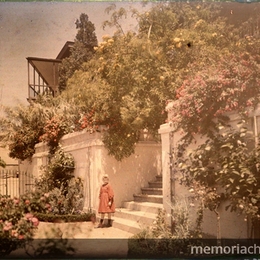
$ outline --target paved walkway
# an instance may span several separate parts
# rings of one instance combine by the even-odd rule
[[[98,223],[94,224],[91,222],[87,222],[65,223],[54,223],[40,222],[35,238],[39,239],[50,238],[65,238],[90,239],[88,238],[95,239],[107,239],[112,238],[117,239],[128,238],[134,235],[133,234],[113,227],[107,228],[96,228]]]
[[[132,237],[133,234],[113,227],[107,228],[96,228],[97,224],[93,224],[92,222],[61,223],[50,223],[40,222],[38,229],[35,235],[35,243],[42,243],[48,241],[52,239],[65,238],[69,239],[68,241],[76,250],[75,257],[80,258],[126,258],[128,251],[128,238]],[[26,257],[26,253],[22,248],[11,253],[10,257]]]

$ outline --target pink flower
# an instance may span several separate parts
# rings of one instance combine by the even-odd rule
[[[34,216],[31,220],[31,221],[33,224],[33,226],[37,227],[39,224],[39,220],[35,217]]]
[[[21,240],[25,238],[24,235],[20,234],[18,237],[18,239],[22,239]]]
[[[8,230],[12,229],[12,223],[10,222],[6,222],[4,227],[3,230],[6,231],[10,231]]]
[[[41,201],[45,201],[45,197],[43,195],[40,199]]]
[[[12,230],[11,233],[11,234],[13,237],[17,237],[18,235],[16,230]]]
[[[31,213],[27,213],[25,216],[26,219],[30,220],[34,217],[33,216]]]
[[[19,204],[19,199],[15,199],[13,200],[14,204]]]

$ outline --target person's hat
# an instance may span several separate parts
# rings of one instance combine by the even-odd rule
[[[109,181],[109,178],[107,174],[103,175],[102,179],[103,179],[107,178]]]

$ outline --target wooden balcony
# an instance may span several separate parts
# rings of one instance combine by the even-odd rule
[[[57,59],[47,59],[41,58],[29,57],[27,58],[28,64],[28,100],[29,102],[35,99],[39,95],[43,95],[48,94],[54,96],[58,95],[59,85],[59,76],[58,71],[61,60]]]

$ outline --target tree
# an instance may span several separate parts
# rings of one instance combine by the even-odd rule
[[[176,90],[176,94],[168,106],[170,116],[169,120],[173,122],[176,128],[182,135],[176,151],[178,170],[182,173],[181,183],[187,186],[194,196],[199,199],[203,206],[215,212],[219,221],[218,207],[224,201],[229,201],[227,209],[245,214],[245,220],[250,219],[254,225],[260,219],[259,202],[260,197],[259,180],[259,144],[252,141],[254,137],[250,129],[250,121],[248,117],[249,112],[254,110],[259,103],[260,99],[259,85],[260,81],[258,73],[260,68],[259,43],[259,34],[246,32],[243,24],[235,31],[236,35],[233,47],[221,53],[219,59],[210,54],[214,58],[211,63],[195,61],[187,66],[189,73]],[[230,115],[235,114],[240,116],[241,120],[237,127],[231,125]],[[204,138],[203,144],[191,152],[189,145],[196,143],[198,137]],[[232,48],[238,46],[237,50]]]
[[[35,145],[42,141],[46,142],[50,148],[50,152],[54,153],[59,144],[59,140],[63,135],[76,130],[80,129],[80,122],[79,124],[80,116],[79,109],[69,103],[64,102],[61,98],[55,98],[47,96],[39,96],[36,101],[29,105],[19,105],[15,107],[6,107],[5,110],[6,115],[1,120],[1,132],[0,137],[1,145],[9,147],[10,157],[22,160],[29,159],[32,157],[35,152]]]
[[[251,81],[246,75],[242,75],[244,68],[248,73],[255,74],[258,68],[256,56],[246,54],[257,53],[258,45],[252,37],[244,37],[244,28],[236,28],[229,24],[225,17],[220,16],[220,5],[212,3],[176,3],[169,2],[153,4],[152,8],[141,14],[133,8],[130,15],[136,17],[138,24],[138,31],[123,32],[119,20],[127,15],[127,11],[121,8],[117,11],[113,5],[109,10],[113,12],[109,21],[103,25],[115,26],[119,30],[112,36],[105,36],[99,46],[95,46],[96,42],[93,24],[89,21],[87,15],[82,14],[76,24],[78,31],[72,56],[64,61],[61,74],[65,75],[66,87],[59,98],[71,106],[71,115],[74,119],[73,130],[69,130],[66,121],[64,130],[60,131],[62,127],[54,128],[59,139],[62,134],[81,128],[87,128],[94,132],[99,124],[108,125],[108,130],[103,140],[109,153],[119,160],[127,157],[133,153],[140,136],[140,131],[147,129],[156,139],[158,127],[166,121],[165,104],[170,99],[176,100],[176,112],[178,116],[185,112],[185,107],[191,105],[189,111],[195,115],[190,121],[188,116],[183,115],[180,120],[189,132],[187,136],[191,137],[193,132],[199,131],[196,124],[198,119],[203,120],[203,124],[207,126],[207,120],[214,123],[210,118],[216,112],[220,112],[219,107],[226,109],[226,105],[233,108],[237,101],[228,101],[230,94],[239,99],[239,103],[252,102],[247,92],[244,102],[242,92],[233,88],[234,81],[233,74],[238,78],[239,84],[244,84],[254,91],[250,85]],[[203,111],[211,101],[207,98],[213,94],[218,98],[217,94],[224,94],[213,109],[214,113],[205,113],[206,117],[202,119],[195,114],[198,109]],[[221,79],[227,91],[220,92],[218,85]],[[49,129],[56,125],[58,118],[51,122],[49,117]],[[243,63],[239,64],[241,71],[236,72],[236,67],[241,56]],[[92,54],[86,57],[87,62],[82,63],[85,51]],[[224,116],[219,114],[217,119],[224,121]],[[58,119],[63,122],[67,119],[64,115]],[[185,96],[181,100],[177,95],[181,93]],[[56,143],[54,135],[48,135],[46,141],[50,136]],[[203,102],[209,102],[204,106],[200,107]],[[218,80],[214,75],[220,75]],[[229,57],[230,61],[224,58]]]
[[[43,125],[44,111],[39,104],[35,104],[31,106],[20,105],[14,108],[6,108],[6,117],[1,119],[1,143],[9,148],[10,153],[10,157],[13,158],[24,160],[31,157],[34,154],[35,150],[34,148],[35,144],[39,142],[39,137],[43,132]]]
[[[69,80],[65,96],[84,106],[86,113],[92,112],[95,123],[104,124],[109,127],[103,141],[110,154],[121,160],[134,152],[134,148],[139,139],[141,129],[146,129],[156,137],[159,126],[167,119],[164,110],[166,102],[174,96],[176,90],[187,76],[196,72],[200,68],[206,67],[217,59],[238,48],[236,44],[238,35],[233,27],[226,24],[225,19],[218,17],[218,6],[213,4],[195,4],[191,5],[184,3],[160,3],[155,5],[148,11],[141,14],[136,10],[132,9],[132,15],[136,17],[139,27],[138,32],[123,32],[119,20],[127,14],[121,7],[117,12],[113,5],[109,10],[113,12],[110,20],[103,24],[110,26],[114,25],[119,30],[112,36],[104,36],[103,41],[95,48],[96,52],[94,58],[82,66]]]
[[[73,47],[72,48],[70,56],[62,60],[62,63],[59,69],[59,83],[60,91],[64,90],[67,84],[67,80],[72,76],[75,71],[81,68],[82,63],[89,61],[92,57],[94,53],[94,48],[98,43],[97,38],[95,32],[95,27],[93,23],[89,19],[87,14],[82,13],[79,19],[76,20],[76,29],[78,29]]]

